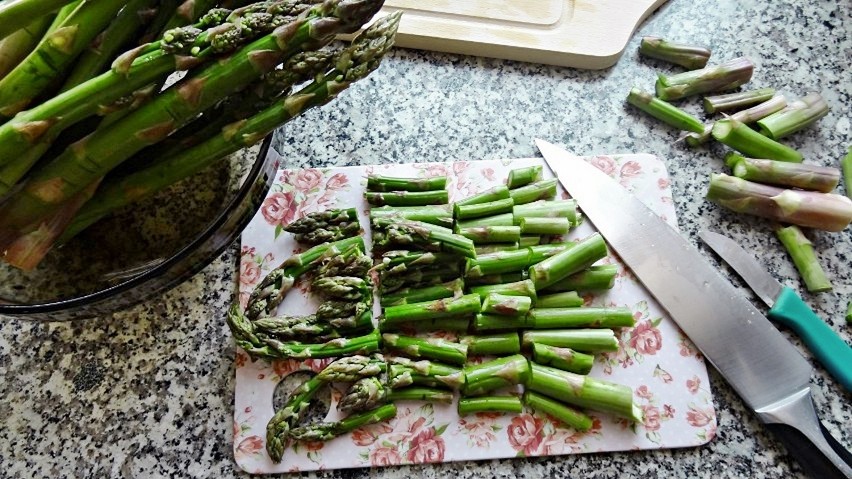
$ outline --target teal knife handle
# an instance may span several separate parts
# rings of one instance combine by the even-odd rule
[[[811,309],[794,291],[787,287],[784,287],[767,315],[772,319],[781,323],[793,330],[822,365],[847,391],[852,392],[852,348],[818,316]]]

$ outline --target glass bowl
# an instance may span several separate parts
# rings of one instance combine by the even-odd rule
[[[261,205],[275,177],[280,157],[271,146],[271,134],[261,144],[235,153],[195,175],[143,201],[125,208],[94,225],[64,245],[52,249],[39,266],[25,273],[0,262],[0,316],[16,317],[42,321],[61,321],[105,315],[130,307],[180,284],[212,262],[237,238]]]

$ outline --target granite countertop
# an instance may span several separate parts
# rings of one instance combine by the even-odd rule
[[[375,74],[331,104],[284,128],[275,145],[291,167],[393,162],[487,159],[537,156],[532,139],[539,136],[583,154],[638,152],[654,153],[664,160],[670,172],[681,231],[696,245],[699,228],[708,227],[725,232],[758,254],[781,281],[801,292],[800,280],[766,222],[727,213],[702,199],[710,172],[722,171],[721,148],[691,150],[676,141],[679,133],[624,105],[624,97],[633,84],[651,90],[656,71],[669,68],[660,63],[637,58],[638,37],[651,34],[712,47],[720,59],[748,55],[756,64],[753,87],[774,86],[791,96],[817,89],[824,95],[832,110],[814,129],[790,137],[788,142],[816,164],[835,164],[852,140],[852,11],[846,1],[802,2],[671,0],[644,23],[615,67],[597,72],[477,58],[397,49]],[[232,454],[234,374],[234,345],[223,318],[236,287],[238,248],[236,244],[200,274],[173,290],[129,310],[106,317],[73,323],[39,324],[13,320],[0,325],[0,408],[4,416],[0,436],[0,477],[246,477],[236,467]],[[321,473],[321,477],[642,477],[773,478],[802,476],[801,470],[714,370],[710,372],[719,425],[716,439],[704,446],[690,449],[616,453]],[[852,331],[842,318],[852,294],[852,234],[843,232],[813,234],[816,249],[835,286],[834,292],[803,297],[849,343]],[[812,381],[815,404],[829,431],[847,448],[852,448],[850,397],[816,365]]]

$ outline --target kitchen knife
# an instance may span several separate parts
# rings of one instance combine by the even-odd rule
[[[750,287],[770,309],[767,314],[770,319],[785,325],[795,332],[826,370],[848,391],[852,392],[852,348],[842,339],[820,318],[811,309],[793,290],[781,284],[764,269],[753,256],[731,239],[720,234],[703,229],[698,236],[741,276]]]
[[[569,193],[577,200],[579,207],[638,278],[711,363],[725,378],[746,403],[799,461],[808,474],[819,478],[852,477],[852,454],[831,436],[817,418],[810,395],[811,366],[793,345],[694,248],[679,234],[642,203],[607,175],[581,159],[545,141],[536,139],[536,143],[546,162]]]

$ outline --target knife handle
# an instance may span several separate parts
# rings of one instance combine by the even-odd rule
[[[815,479],[849,479],[849,476],[819,450],[814,445],[804,434],[794,427],[781,423],[771,423],[765,425],[784,445],[789,453],[796,459],[806,474]],[[852,470],[852,454],[847,450],[819,423],[819,429],[829,446],[846,464],[846,470]]]
[[[824,367],[847,391],[852,392],[852,348],[818,316],[809,307],[793,290],[784,286],[768,314],[770,318],[783,324],[791,329],[799,336],[806,346]]]

